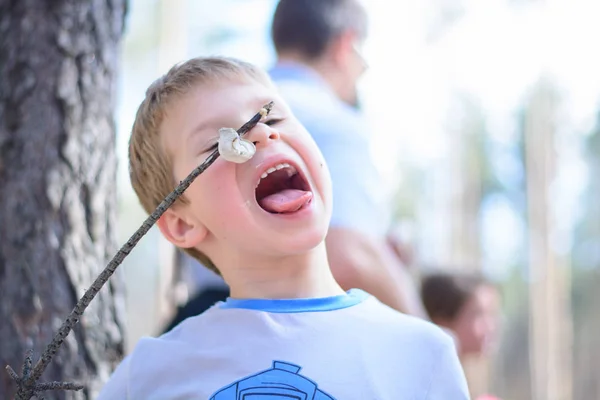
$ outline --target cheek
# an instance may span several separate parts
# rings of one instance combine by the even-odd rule
[[[240,214],[243,207],[243,200],[236,185],[232,184],[235,180],[234,170],[223,162],[217,160],[213,165],[195,180],[186,192],[189,201],[193,203],[193,208],[200,221],[212,232],[217,235],[229,226],[240,220]]]
[[[468,340],[472,340],[479,336],[478,331],[479,331],[478,324],[476,319],[467,317],[463,317],[457,321],[455,325],[455,329],[464,339]]]
[[[331,189],[331,177],[324,158],[320,150],[308,132],[306,134],[292,141],[293,146],[304,160],[318,190],[325,198],[328,202],[332,196]]]

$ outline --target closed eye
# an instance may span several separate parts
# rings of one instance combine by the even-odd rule
[[[274,118],[264,122],[265,125],[270,126],[274,125],[282,121],[284,119],[280,119]]]
[[[203,150],[201,154],[208,153],[206,152],[211,152],[217,149],[218,147],[218,142]]]

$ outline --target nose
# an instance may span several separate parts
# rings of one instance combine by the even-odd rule
[[[245,135],[244,139],[252,142],[257,148],[266,146],[271,142],[275,140],[279,140],[280,136],[279,132],[267,125],[263,123],[259,123]]]

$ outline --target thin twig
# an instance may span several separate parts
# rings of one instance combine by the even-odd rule
[[[71,390],[75,391],[82,390],[84,386],[77,384],[66,382],[49,382],[45,383],[41,383],[36,385],[36,392],[39,392],[51,390]]]
[[[11,367],[7,365],[6,370],[19,387],[19,391],[17,395],[17,400],[29,400],[36,393],[43,390],[49,390],[50,386],[58,384],[62,386],[52,388],[70,390],[80,390],[84,386],[59,382],[38,384],[37,382],[69,333],[78,322],[81,316],[90,303],[119,266],[134,248],[142,237],[146,234],[170,206],[178,199],[197,177],[216,161],[219,156],[219,151],[215,150],[207,157],[205,161],[196,168],[160,203],[156,209],[142,224],[138,229],[120,249],[80,299],[44,351],[41,357],[31,371],[31,360],[32,352],[28,351],[23,367],[23,376],[19,377]],[[260,120],[270,112],[273,106],[273,101],[266,105],[237,131],[241,137],[256,126]]]
[[[10,365],[7,365],[6,368],[7,372],[12,379],[18,383],[22,380],[21,379],[19,376]]]
[[[31,372],[31,369],[33,361],[33,351],[34,350],[30,349],[26,351],[26,356],[23,365],[22,372],[22,376],[25,377],[29,376]]]

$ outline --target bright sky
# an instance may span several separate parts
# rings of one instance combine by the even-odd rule
[[[398,155],[398,146],[389,146],[394,140],[410,147],[410,157],[422,160],[426,164],[443,153],[443,141],[432,144],[439,135],[442,123],[447,117],[451,92],[460,90],[476,97],[492,120],[506,118],[517,108],[528,87],[544,74],[554,77],[564,91],[566,111],[573,130],[579,133],[590,129],[598,103],[600,90],[600,54],[597,41],[600,36],[600,1],[571,0],[536,2],[520,8],[508,7],[506,1],[470,1],[465,4],[467,11],[441,39],[431,45],[424,41],[424,29],[428,10],[421,5],[426,2],[373,0],[369,2],[374,30],[366,50],[372,69],[363,83],[365,99],[374,123],[383,128],[375,130],[381,138],[377,152],[392,158]],[[492,132],[502,141],[503,132],[492,128]],[[403,132],[395,132],[388,127],[401,126]]]

